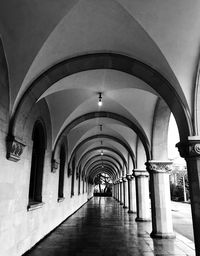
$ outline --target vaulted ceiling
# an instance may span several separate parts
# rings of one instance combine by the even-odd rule
[[[21,99],[37,78],[60,62],[76,57],[92,54],[118,54],[129,57],[140,62],[152,69],[151,79],[155,81],[154,70],[169,83],[176,96],[180,97],[180,103],[189,115],[192,115],[194,82],[198,63],[200,35],[199,31],[200,23],[200,2],[196,0],[147,0],[143,1],[135,0],[75,0],[61,1],[46,0],[40,1],[8,0],[0,7],[0,32],[6,53],[9,69],[10,91],[10,114],[14,113]],[[91,113],[115,113],[119,118],[114,118],[109,114],[101,116],[97,114],[90,118],[84,118],[66,132],[68,143],[68,158],[70,159],[75,149],[77,163],[85,154],[81,167],[93,156],[92,162],[97,160],[101,151],[101,147],[105,147],[104,151],[105,157],[113,168],[112,163],[123,166],[123,159],[112,150],[120,153],[125,158],[130,170],[134,165],[142,169],[140,162],[145,161],[145,157],[138,157],[139,152],[145,156],[145,149],[141,136],[145,135],[147,146],[151,145],[156,105],[159,99],[163,98],[165,81],[162,85],[158,79],[155,87],[149,79],[143,79],[151,71],[143,72],[138,76],[123,71],[123,61],[120,70],[111,65],[101,65],[97,68],[83,69],[78,72],[71,71],[69,66],[69,76],[62,75],[61,78],[51,83],[49,87],[37,94],[36,104],[42,99],[46,100],[51,115],[52,127],[52,145],[55,145],[59,137],[69,125],[79,118]],[[178,121],[179,110],[176,101],[170,99],[167,103]],[[122,117],[137,126],[141,134],[125,122],[120,117]],[[97,106],[100,91],[102,95],[103,107]],[[126,148],[130,148],[135,161],[131,163],[131,155]],[[114,158],[109,160],[109,155]],[[114,159],[119,159],[119,163]],[[116,140],[111,139],[113,136]]]

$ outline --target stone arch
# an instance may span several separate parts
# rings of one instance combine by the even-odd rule
[[[95,176],[99,174],[100,172],[101,174],[101,171],[98,167],[93,169],[88,173],[87,177],[86,175],[87,179],[91,179],[94,180]],[[112,169],[106,168],[104,170],[105,174],[106,172],[109,176],[113,177],[113,180],[117,178],[117,175]]]
[[[0,134],[0,137],[5,138],[8,130],[9,120],[10,97],[9,86],[9,75],[7,62],[3,44],[1,37],[0,35],[0,93],[0,132],[2,135]],[[5,141],[5,140],[1,143],[0,147],[0,151],[2,152],[6,152]]]
[[[13,111],[12,114],[9,126],[9,135],[17,135],[16,122],[22,112],[25,118],[28,114],[32,105],[36,102],[45,90],[49,88],[52,84],[65,77],[78,72],[95,69],[113,69],[127,73],[137,77],[145,82],[155,90],[165,101],[168,105],[176,120],[179,130],[181,142],[187,141],[188,136],[193,134],[193,128],[189,109],[185,98],[181,88],[175,89],[161,74],[147,64],[127,56],[115,53],[98,53],[92,54],[84,55],[65,60],[53,66],[47,70],[36,79],[33,82],[20,99],[19,103]]]
[[[8,125],[8,121],[9,105],[9,77],[8,68],[5,51],[4,50],[3,43],[1,37],[0,38],[0,92],[1,90],[0,99],[0,109],[1,107],[0,116],[0,120],[2,120],[4,121],[6,125]]]
[[[137,167],[135,168],[140,169],[146,169],[145,162],[146,162],[145,151],[141,141],[139,138],[140,137],[137,137],[136,144],[136,159],[137,159],[136,163],[137,161],[136,165]]]
[[[106,154],[104,154],[104,158],[105,157],[111,158],[110,159],[115,161],[116,163],[117,164],[118,164],[120,169],[122,169],[122,166],[118,159],[113,156]],[[99,155],[95,155],[93,156],[87,160],[87,161],[82,168],[83,171],[86,167],[87,165],[88,164],[90,163],[88,162],[95,160],[96,157],[96,159],[99,158]]]
[[[112,148],[103,146],[99,147],[96,147],[89,150],[84,153],[79,160],[78,165],[77,163],[78,168],[80,164],[83,160],[85,156],[96,150],[102,150],[100,149],[107,150],[113,152],[119,156],[122,160],[124,165],[125,165],[125,166],[127,170],[127,164],[126,160],[122,154],[116,150]]]
[[[200,135],[199,133],[200,129],[200,117],[199,119],[200,113],[200,57],[199,60],[197,68],[195,84],[193,97],[194,101],[193,108],[193,117],[194,131],[194,135]]]
[[[51,156],[51,171],[54,172],[55,172],[59,165],[60,161],[59,158],[60,160],[60,153],[61,147],[63,147],[65,151],[66,154],[65,159],[65,165],[68,165],[68,153],[67,155],[68,149],[68,143],[67,136],[63,136],[62,139],[63,140],[60,140],[57,146],[57,150],[58,149],[54,155],[54,157]]]
[[[154,113],[152,131],[152,159],[155,159],[164,160],[168,159],[168,146],[167,142],[168,136],[168,126],[171,113],[170,109],[169,108],[165,102],[160,98],[158,98],[155,109]]]
[[[94,139],[102,138],[106,138],[117,142],[123,146],[127,151],[130,155],[133,162],[133,166],[135,166],[135,156],[130,146],[126,143],[120,139],[119,139],[116,137],[110,135],[102,134],[96,134],[98,135],[94,135],[87,138],[80,142],[74,149],[71,154],[71,156],[69,160],[69,166],[71,162],[73,157],[74,157],[75,153],[75,152],[79,150],[81,146],[90,141]]]
[[[101,163],[97,163],[95,164],[90,166],[90,169],[86,170],[88,171],[85,171],[84,175],[85,177],[90,176],[90,172],[95,169],[95,170],[97,169],[101,171],[102,172],[104,172],[105,169],[113,170],[115,173],[116,178],[120,176],[120,170],[114,168],[111,164],[107,163],[104,164],[104,168],[102,170],[101,165]]]
[[[98,166],[100,167],[101,166],[102,168],[102,161],[101,160],[97,160],[92,163],[90,165],[87,169],[87,171],[91,171],[89,170],[91,169]],[[110,161],[104,161],[103,165],[105,166],[109,166],[118,171],[119,174],[120,172],[120,171],[118,167],[113,163]]]
[[[63,131],[60,132],[60,134],[57,139],[54,146],[53,155],[54,155],[56,151],[57,145],[58,144],[60,139],[62,139],[62,136],[64,136],[73,128],[77,125],[87,120],[89,120],[95,118],[102,118],[100,117],[106,118],[110,118],[119,121],[124,124],[131,129],[138,135],[142,142],[146,153],[146,156],[147,160],[151,158],[150,148],[150,144],[148,139],[143,129],[137,121],[138,120],[134,120],[134,122],[133,122],[126,118],[118,114],[110,112],[100,111],[102,112],[94,112],[88,113],[79,117],[75,119],[64,128]]]

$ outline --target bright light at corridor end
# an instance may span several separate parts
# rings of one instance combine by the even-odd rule
[[[99,93],[98,106],[101,107],[102,105],[102,93]]]

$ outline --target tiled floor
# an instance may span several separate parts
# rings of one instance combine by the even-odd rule
[[[151,223],[139,223],[135,222],[135,214],[128,215],[127,209],[123,209],[113,198],[93,198],[77,212],[40,243],[30,252],[25,255],[34,256],[130,256],[151,256],[155,255],[160,256],[170,256],[175,255],[179,256],[184,255],[194,256],[195,254],[193,246],[180,236],[175,239],[168,240],[166,239],[152,239],[149,235],[151,231]]]

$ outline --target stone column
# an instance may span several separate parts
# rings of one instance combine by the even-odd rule
[[[190,194],[191,203],[192,215],[193,223],[194,237],[195,247],[197,255],[199,255],[200,249],[200,238],[199,234],[200,220],[200,136],[191,136],[193,137],[188,137],[188,141],[185,143],[181,143],[181,142],[176,145],[178,147],[181,157],[184,157],[186,161],[187,165],[188,175]]]
[[[115,198],[117,202],[118,200],[118,181],[115,182],[116,189]]]
[[[150,210],[149,191],[149,175],[147,171],[145,170],[141,170],[135,169],[134,171],[134,175],[136,179],[136,190],[137,214],[136,221],[150,221]]]
[[[123,180],[123,206],[124,204],[123,208],[128,208],[128,187],[127,180],[124,176],[122,180]]]
[[[117,184],[117,201],[120,202],[120,184],[118,179]]]
[[[116,197],[116,186],[115,182],[113,182],[112,191],[112,195],[115,200]]]
[[[115,199],[118,200],[118,185],[116,180],[115,185]]]
[[[128,210],[129,208],[128,213],[136,213],[136,195],[135,184],[135,180],[134,176],[130,175],[132,174],[128,174],[126,175],[128,182]]]
[[[172,162],[168,161],[157,161],[151,160],[146,163],[147,170],[150,174],[150,182],[151,202],[152,224],[152,229],[151,237],[160,238],[175,238],[173,231],[173,227],[171,209],[170,186],[169,178],[169,174]]]
[[[123,205],[123,183],[122,179],[119,180],[120,184],[119,182],[120,188],[120,199],[119,202],[120,200],[120,205]]]

